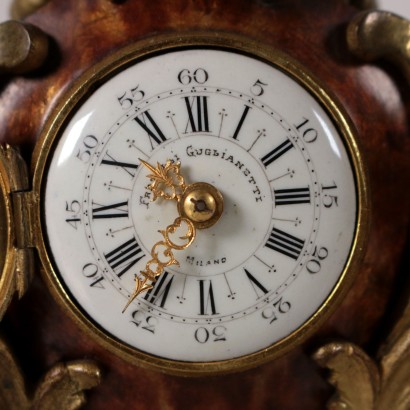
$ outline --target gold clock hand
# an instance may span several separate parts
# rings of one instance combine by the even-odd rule
[[[158,163],[156,168],[140,158],[141,163],[148,168],[152,173],[146,176],[153,181],[148,187],[153,193],[153,202],[159,197],[169,200],[175,200],[179,202],[181,197],[187,188],[184,177],[180,173],[180,162],[174,162],[171,160],[167,160],[165,166]]]
[[[133,300],[141,293],[152,289],[155,281],[164,271],[165,266],[179,265],[173,254],[173,250],[184,250],[192,243],[196,236],[196,229],[203,229],[214,225],[219,219],[223,210],[223,198],[221,194],[216,188],[209,184],[201,182],[187,185],[184,178],[180,172],[180,162],[175,163],[167,159],[165,166],[158,163],[156,168],[140,158],[141,163],[152,172],[147,176],[152,182],[148,187],[153,193],[153,201],[160,197],[169,200],[177,200],[179,217],[164,230],[159,231],[165,239],[156,243],[151,250],[152,259],[146,264],[145,270],[141,272],[142,280],[136,275],[136,282],[135,291],[130,297],[122,312],[124,312]],[[187,227],[187,233],[179,238],[186,243],[177,244],[171,240],[169,235],[175,233],[184,223]],[[161,261],[160,255],[168,259]]]
[[[152,259],[148,261],[144,271],[141,271],[142,279],[136,276],[136,284],[134,293],[130,297],[122,312],[123,314],[131,302],[141,293],[149,290],[153,288],[153,281],[164,272],[164,268],[168,266],[175,265],[179,266],[179,262],[175,258],[173,254],[173,250],[182,250],[187,248],[194,241],[196,234],[196,230],[194,225],[188,218],[178,217],[175,221],[164,230],[158,231],[163,235],[164,240],[157,242],[153,247],[151,251]],[[184,236],[180,236],[179,239],[186,242],[179,244],[175,243],[169,236],[173,234],[185,223],[187,227],[187,231]],[[164,259],[160,259],[162,255]]]

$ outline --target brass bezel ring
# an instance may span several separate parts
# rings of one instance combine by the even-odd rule
[[[326,91],[324,86],[297,62],[283,53],[261,43],[247,39],[239,35],[219,32],[187,32],[155,36],[133,44],[118,51],[97,64],[86,72],[77,80],[50,114],[34,153],[34,193],[39,196],[44,189],[46,170],[58,137],[70,118],[71,113],[100,84],[130,65],[150,56],[175,50],[204,47],[227,50],[249,55],[277,68],[295,80],[320,103],[334,123],[344,141],[351,163],[355,178],[357,193],[357,215],[356,228],[352,245],[345,267],[332,291],[316,312],[304,323],[287,337],[258,352],[237,358],[223,361],[194,363],[169,360],[147,354],[118,341],[91,321],[71,297],[60,279],[45,241],[46,235],[42,214],[43,210],[41,203],[35,208],[35,214],[37,246],[44,270],[44,277],[54,297],[87,334],[109,350],[131,363],[144,367],[177,375],[192,376],[222,374],[247,369],[267,362],[283,354],[298,345],[316,330],[342,300],[359,270],[367,234],[369,219],[369,200],[367,174],[354,126],[335,96]]]
[[[0,229],[0,321],[3,316],[8,306],[15,291],[15,269],[16,251],[14,247],[15,238],[14,229],[14,222],[12,218],[12,207],[10,194],[12,189],[9,174],[8,165],[3,157],[7,148],[0,147],[0,216],[1,220]]]

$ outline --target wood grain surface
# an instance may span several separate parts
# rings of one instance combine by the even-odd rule
[[[14,302],[1,325],[0,330],[11,343],[31,386],[56,362],[85,358],[96,360],[103,368],[103,382],[99,387],[89,392],[87,409],[239,409],[322,410],[333,391],[310,356],[315,348],[332,339],[342,339],[357,343],[373,355],[387,333],[396,315],[400,313],[400,301],[409,285],[405,275],[408,270],[404,257],[409,226],[410,184],[409,91],[401,74],[392,66],[363,65],[348,53],[344,38],[345,26],[358,11],[343,0],[278,1],[246,0],[135,0],[122,1],[92,0],[82,1],[52,0],[49,4],[26,20],[42,28],[53,40],[51,53],[46,67],[30,76],[0,79],[0,141],[22,146],[24,154],[28,160],[45,120],[58,99],[76,78],[92,65],[120,47],[154,34],[195,30],[218,30],[242,34],[283,51],[294,57],[319,77],[327,88],[336,95],[351,117],[359,132],[360,142],[369,171],[372,209],[371,224],[363,266],[346,298],[336,312],[313,337],[291,353],[268,364],[246,372],[223,376],[190,379],[165,375],[129,365],[100,347],[80,330],[53,300],[41,278],[39,269],[31,288],[22,300]]]

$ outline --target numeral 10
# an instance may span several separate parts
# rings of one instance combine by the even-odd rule
[[[310,119],[304,118],[301,124],[295,126],[298,131],[302,134],[303,140],[307,143],[312,143],[316,141],[318,137],[318,131],[315,129],[309,126]]]

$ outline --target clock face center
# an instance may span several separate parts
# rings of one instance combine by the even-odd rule
[[[193,222],[196,228],[201,229],[207,228],[213,226],[219,219],[223,211],[223,198],[221,193],[212,185],[204,182],[200,182],[189,185],[180,201],[178,206],[180,214]]]
[[[199,232],[191,246],[177,255],[180,266],[167,268],[169,273],[194,277],[215,276],[239,267],[243,263],[250,258],[266,239],[269,231],[266,222],[272,219],[272,194],[266,174],[253,156],[239,145],[228,140],[206,135],[188,135],[181,138],[175,138],[154,151],[149,158],[149,162],[163,164],[170,158],[181,163],[181,173],[186,180],[187,186],[176,207],[174,201],[150,201],[151,193],[147,188],[147,172],[143,169],[135,175],[132,190],[132,207],[131,214],[134,226],[138,226],[138,239],[147,254],[154,243],[158,242],[158,232],[178,215],[191,220]],[[256,197],[254,192],[257,186],[260,192]],[[247,217],[255,214],[261,218]]]

